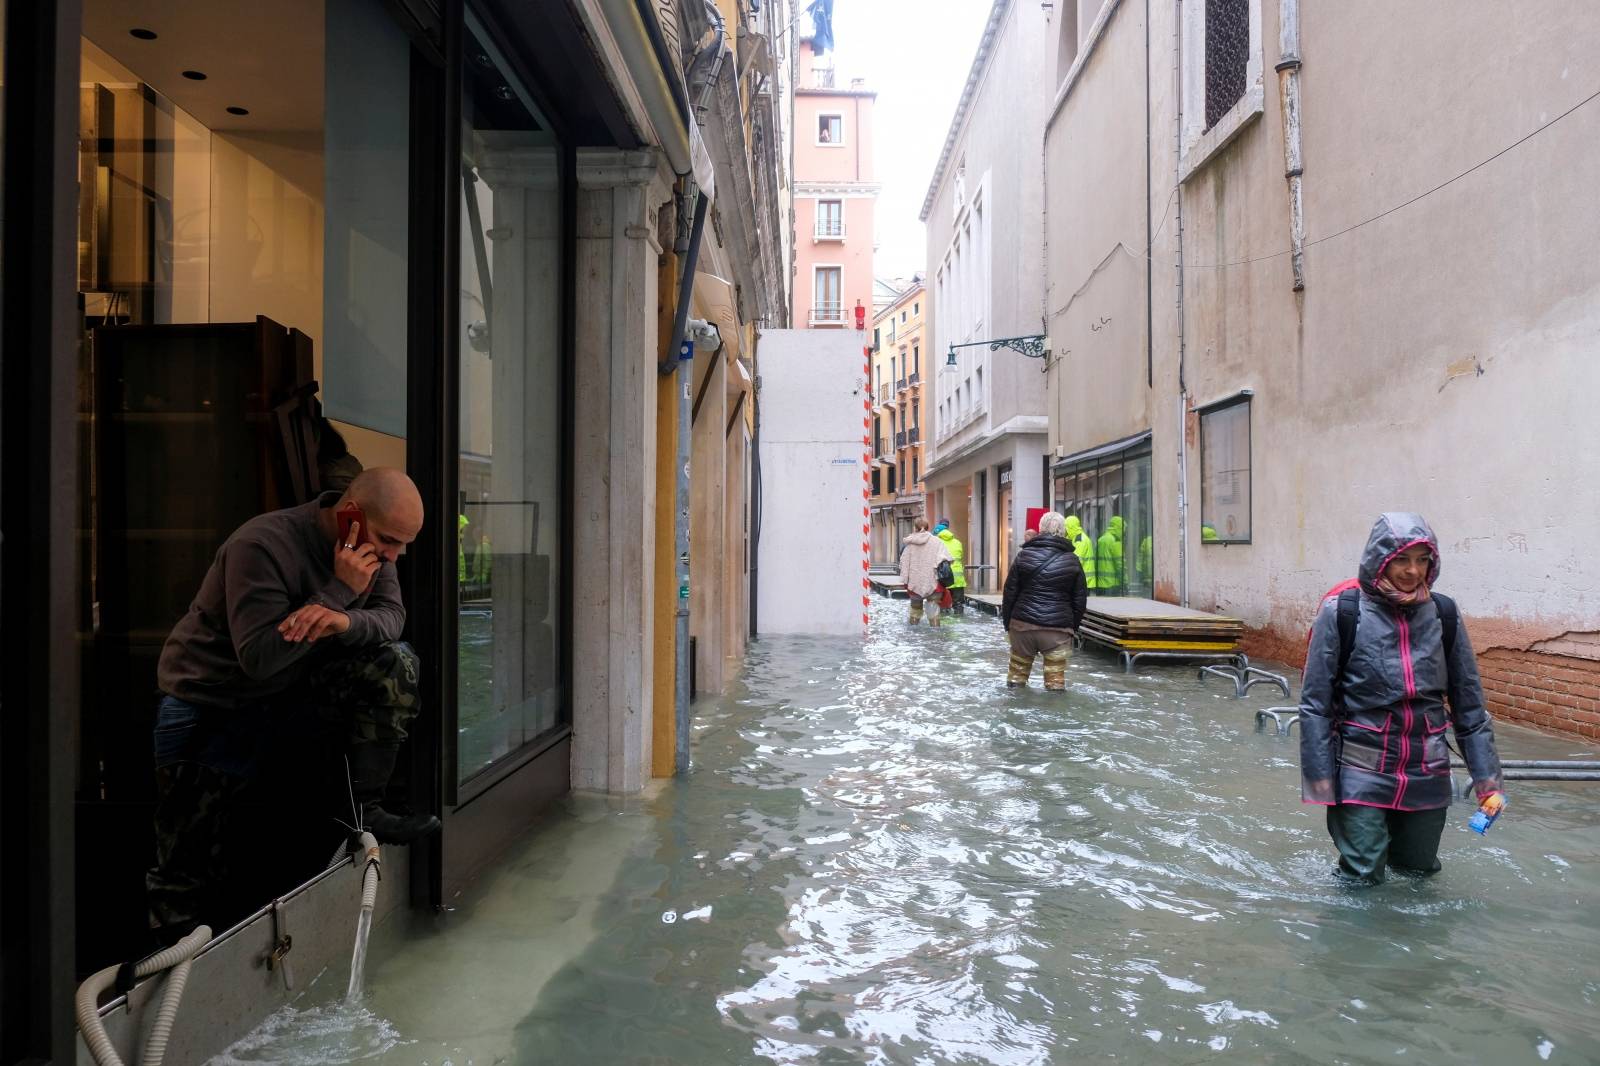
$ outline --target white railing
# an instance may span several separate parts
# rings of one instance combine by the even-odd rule
[[[841,302],[820,302],[811,309],[809,319],[810,325],[829,324],[843,324],[845,320],[845,311]]]
[[[815,220],[814,239],[820,240],[827,239],[843,239],[845,235],[845,226],[842,219],[831,219],[824,218]]]

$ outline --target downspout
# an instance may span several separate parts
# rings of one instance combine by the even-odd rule
[[[1293,291],[1303,291],[1305,284],[1303,255],[1305,242],[1302,191],[1303,161],[1301,147],[1299,16],[1299,0],[1280,0],[1280,40],[1281,58],[1275,68],[1279,74],[1285,158],[1285,169],[1289,197]]]
[[[678,603],[675,618],[675,773],[688,773],[690,757],[689,658],[689,472],[692,425],[692,343],[685,343],[693,284],[710,201],[703,193],[696,196],[692,227],[686,232],[681,221],[686,217],[686,193],[680,197],[678,234],[674,246],[683,267],[674,315],[673,331],[667,359],[657,366],[663,376],[677,371],[679,392],[678,432],[674,497],[674,531]]]
[[[635,0],[597,0],[599,10],[612,33],[628,69],[639,84],[641,102],[648,118],[658,135],[672,170],[679,175],[691,174],[693,167],[687,115],[684,110],[684,101],[673,81],[671,72],[676,69],[657,32]]]
[[[1151,92],[1150,88],[1151,56],[1150,24],[1151,6],[1150,0],[1146,0],[1144,16],[1145,46],[1146,168],[1146,251],[1144,255],[1147,273],[1146,281],[1147,329],[1147,388],[1153,389],[1153,258],[1152,197],[1153,193]]]
[[[683,265],[674,317],[673,333],[666,360],[657,366],[662,375],[677,371],[679,391],[678,431],[674,499],[675,548],[677,592],[675,659],[675,774],[686,774],[690,767],[691,694],[690,617],[690,474],[692,426],[693,343],[685,344],[693,287],[710,201],[704,190],[697,190],[693,221],[686,241],[682,229],[686,203],[680,201],[678,216],[680,224],[675,248]],[[694,105],[695,123],[701,126],[708,101],[718,79],[727,48],[722,20],[718,18],[713,29],[713,63]]]
[[[759,636],[759,553],[761,518],[760,414],[760,377],[755,357],[752,361],[752,423],[751,460],[748,495],[750,539],[748,562],[749,570],[749,600],[748,609],[749,639],[756,640]]]
[[[1176,122],[1174,172],[1176,212],[1176,297],[1179,389],[1177,409],[1178,449],[1178,495],[1179,604],[1187,608],[1189,601],[1187,432],[1188,408],[1186,368],[1183,201],[1182,182],[1183,125],[1182,34],[1183,0],[1176,0],[1173,42]]]

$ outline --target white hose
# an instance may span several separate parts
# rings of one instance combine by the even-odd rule
[[[380,874],[380,855],[378,843],[372,833],[363,831],[358,838],[358,846],[364,853],[365,870],[363,874],[363,888],[360,910],[367,912],[372,911],[375,905]]]
[[[187,980],[192,959],[211,939],[211,929],[203,924],[175,944],[137,963],[134,969],[135,979],[171,970],[155,1022],[151,1029],[142,1060],[143,1066],[159,1066],[162,1061]],[[122,1062],[105,1030],[98,1013],[98,1002],[102,993],[115,982],[121,966],[110,966],[89,977],[79,987],[75,1000],[77,1023],[92,1057],[99,1066],[122,1066]]]

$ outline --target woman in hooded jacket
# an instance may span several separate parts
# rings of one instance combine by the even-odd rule
[[[914,626],[920,623],[925,607],[930,626],[937,627],[939,623],[940,586],[937,574],[939,563],[953,559],[950,552],[943,541],[929,532],[929,521],[925,518],[917,518],[914,523],[914,532],[905,539],[900,561],[900,575],[906,586],[910,604],[910,624]]]
[[[1330,595],[1320,608],[1311,632],[1299,710],[1303,802],[1327,806],[1327,828],[1340,855],[1339,872],[1368,883],[1382,882],[1386,866],[1424,876],[1439,871],[1438,849],[1451,800],[1450,757],[1445,734],[1452,727],[1481,801],[1502,790],[1502,774],[1472,648],[1451,601],[1432,592],[1441,568],[1437,539],[1421,515],[1387,512],[1376,521],[1362,557],[1348,649],[1340,633],[1340,596]]]
[[[1049,512],[1039,518],[1038,535],[1024,544],[1008,571],[1000,614],[1011,644],[1007,685],[1014,688],[1028,685],[1034,659],[1042,656],[1045,688],[1054,691],[1065,690],[1065,674],[1073,639],[1086,609],[1088,591],[1082,565],[1071,543],[1065,538],[1066,521],[1059,513]]]

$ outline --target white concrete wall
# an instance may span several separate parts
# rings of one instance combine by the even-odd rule
[[[867,430],[863,425],[866,372],[863,331],[767,330],[761,332],[758,391],[760,417],[761,513],[758,585],[758,633],[857,634],[864,632],[862,596],[867,564],[866,512]]]

